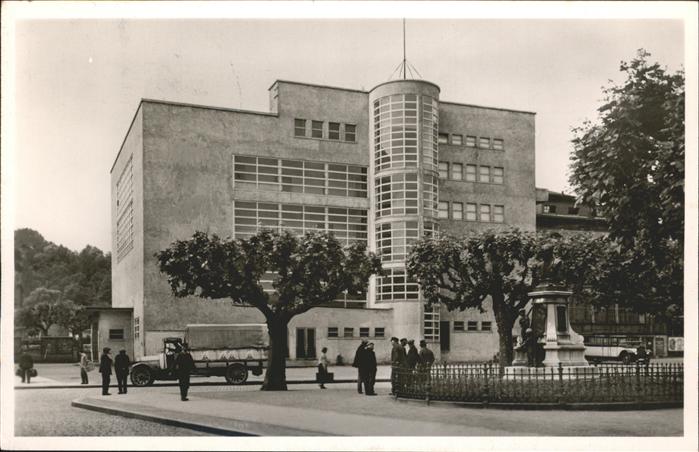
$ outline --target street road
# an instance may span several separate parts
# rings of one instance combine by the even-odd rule
[[[71,400],[90,395],[100,395],[101,388],[81,388],[79,389],[28,389],[15,391],[15,436],[209,436],[204,433],[186,429],[163,425],[156,423],[95,412],[72,407]],[[112,388],[110,397],[119,397],[116,388]],[[163,388],[153,388],[153,392]]]

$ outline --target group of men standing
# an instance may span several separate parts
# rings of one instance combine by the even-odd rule
[[[112,360],[111,351],[110,347],[104,347],[102,355],[100,359],[100,364],[99,371],[102,376],[102,396],[110,396],[109,389],[113,366],[116,375],[118,386],[119,394],[127,394],[127,378],[129,373],[130,359],[125,350],[120,350],[119,354]],[[83,378],[82,359],[81,362],[81,374],[84,384],[87,382],[87,374]]]
[[[433,352],[428,348],[425,340],[420,340],[420,351],[415,347],[414,340],[407,340],[405,337],[399,340],[395,336],[390,339],[392,344],[391,359],[392,368],[391,371],[391,385],[392,389],[391,394],[395,394],[398,386],[398,373],[402,370],[414,370],[418,365],[422,367],[430,367],[434,362],[435,358]]]
[[[413,370],[420,366],[428,367],[433,364],[435,358],[433,352],[428,348],[425,340],[420,340],[420,351],[416,348],[413,340],[408,340],[404,338],[399,341],[395,336],[390,339],[392,343],[391,358],[392,369],[391,376],[392,394],[394,394],[397,386],[397,375],[400,369],[406,369]],[[368,342],[367,338],[362,338],[361,342],[356,351],[352,366],[358,369],[357,389],[359,394],[376,395],[374,388],[376,377],[377,367],[376,356],[374,352],[374,344]]]

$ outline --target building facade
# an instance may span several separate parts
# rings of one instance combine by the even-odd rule
[[[136,357],[160,351],[163,337],[181,334],[186,324],[264,322],[263,316],[254,308],[234,306],[228,300],[178,299],[172,295],[165,276],[159,273],[154,255],[176,240],[189,238],[196,230],[227,236],[247,238],[263,227],[300,233],[310,230],[327,230],[343,242],[361,241],[380,254],[387,275],[371,279],[367,299],[344,298],[295,317],[288,328],[289,359],[296,360],[314,359],[319,348],[328,347],[330,356],[350,360],[362,336],[375,341],[378,360],[387,361],[390,354],[389,337],[425,338],[439,357],[454,361],[490,359],[497,350],[497,330],[491,313],[426,310],[416,282],[406,277],[405,260],[413,242],[438,230],[454,234],[512,226],[531,231],[536,227],[536,192],[534,184],[534,113],[441,101],[439,86],[422,80],[399,80],[380,84],[369,92],[279,80],[270,87],[270,112],[255,112],[142,99],[111,171],[112,205],[112,306],[133,309],[133,349]]]

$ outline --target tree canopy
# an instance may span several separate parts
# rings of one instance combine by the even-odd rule
[[[61,291],[65,299],[69,299],[80,305],[111,306],[111,257],[109,253],[105,254],[97,248],[88,245],[79,253],[46,240],[41,234],[34,230],[26,229],[15,230],[15,306],[22,306],[29,294],[38,288]]]
[[[598,213],[608,219],[611,238],[618,239],[625,248],[634,246],[638,240],[647,241],[682,240],[684,229],[684,162],[685,146],[684,103],[685,93],[683,72],[670,73],[659,65],[648,61],[649,53],[641,50],[631,62],[622,62],[619,69],[627,78],[621,85],[614,84],[603,89],[604,103],[598,110],[599,117],[596,122],[588,121],[573,130],[573,150],[570,167],[570,182],[581,202],[595,207]]]
[[[333,236],[323,232],[308,233],[300,238],[286,231],[280,233],[264,230],[247,239],[222,239],[216,235],[209,235],[197,231],[190,240],[177,240],[166,249],[156,254],[160,270],[167,275],[173,294],[178,297],[195,296],[211,299],[229,298],[234,304],[255,306],[266,317],[270,338],[268,363],[263,390],[286,390],[285,367],[286,327],[293,316],[303,313],[314,307],[332,302],[346,292],[353,295],[365,293],[369,277],[381,271],[380,259],[372,253],[367,253],[364,245],[357,243],[344,247]],[[264,283],[268,278],[272,284]]]
[[[684,105],[685,98],[684,75],[682,71],[672,73],[658,64],[648,62],[649,53],[640,49],[633,61],[620,63],[620,71],[627,77],[621,85],[614,84],[603,89],[604,103],[598,110],[599,117],[596,122],[588,121],[574,130],[570,182],[577,194],[580,202],[595,206],[598,213],[608,220],[611,241],[601,254],[599,270],[589,283],[593,289],[592,300],[611,300],[632,307],[637,311],[672,316],[682,311],[683,278],[685,142]]]

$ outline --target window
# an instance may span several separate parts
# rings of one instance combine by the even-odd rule
[[[456,180],[462,180],[463,176],[463,165],[459,163],[452,163],[451,179]]]
[[[476,182],[477,178],[477,167],[476,165],[472,165],[468,164],[470,165],[466,165],[466,175],[465,180],[468,182]]]
[[[134,318],[134,338],[135,340],[139,340],[140,336],[140,319],[138,316]]]
[[[477,221],[477,205],[474,203],[467,203],[466,206],[466,220],[469,221]]]
[[[344,337],[353,337],[354,335],[354,329],[350,327],[345,327],[344,330]]]
[[[447,202],[442,202],[440,201],[439,203],[438,218],[443,219],[448,219],[449,217],[449,212],[448,214],[449,207],[449,203]]]
[[[444,179],[448,179],[449,171],[449,163],[447,162],[439,162],[439,178]]]
[[[463,218],[463,203],[458,202],[454,202],[453,204],[452,202],[452,218],[455,220],[462,220]]]
[[[474,136],[466,136],[466,141],[465,143],[467,147],[475,147],[476,145],[476,137]]]
[[[369,337],[370,335],[370,328],[368,327],[360,327],[359,332],[359,336],[362,337]]]
[[[483,222],[490,222],[490,212],[491,210],[490,205],[485,204],[481,204],[480,207],[480,221]]]
[[[305,137],[306,135],[306,120],[304,119],[295,119],[294,124],[294,135],[297,137]]]
[[[462,145],[463,143],[463,136],[459,134],[453,134],[455,135],[451,135],[451,143],[454,145]]]
[[[112,340],[123,340],[124,338],[124,329],[109,329],[109,339]]]
[[[479,147],[489,149],[490,147],[490,138],[484,137],[479,137]]]
[[[340,123],[330,122],[329,121],[328,130],[328,138],[331,140],[339,140],[340,138]]]
[[[395,215],[418,215],[418,178],[417,174],[393,174],[375,178],[375,212],[377,218]],[[431,209],[436,211],[436,205],[431,205]],[[428,195],[425,199],[430,199]]]
[[[493,222],[498,223],[503,223],[504,221],[504,206],[500,205],[495,205],[493,208]]]
[[[385,337],[385,329],[382,327],[376,327],[374,330],[374,337],[378,337],[376,338],[382,337],[380,338]]]
[[[308,359],[316,357],[315,336],[315,328],[297,328],[296,335],[296,359]]]
[[[467,324],[467,331],[477,331],[478,329],[478,322],[476,321],[468,321]]]
[[[356,125],[350,124],[345,124],[345,141],[348,142],[356,142]]]
[[[134,230],[133,185],[133,156],[131,155],[121,173],[116,186],[117,195],[116,199],[117,223],[117,260],[118,262],[127,255],[134,246]]]
[[[554,205],[544,205],[543,208],[543,212],[546,213],[556,213],[556,206]]]
[[[460,331],[464,331],[464,322],[462,321],[454,321],[454,330],[455,332]]]
[[[492,176],[492,180],[491,182],[495,184],[503,184],[504,178],[504,168],[500,167],[493,167]]]
[[[380,255],[382,261],[401,261],[405,259],[413,244],[417,242],[419,237],[418,232],[418,221],[394,221],[377,225],[375,231],[376,248]]]
[[[503,150],[504,148],[504,143],[502,139],[493,139],[493,149],[498,150]]]
[[[314,138],[323,138],[323,122],[321,121],[317,121],[313,120],[312,123],[311,136]]]
[[[377,277],[376,282],[376,301],[418,300],[419,295],[419,288],[417,282],[414,278],[408,277],[404,269],[385,269],[385,276]]]
[[[479,182],[484,183],[489,183],[490,181],[490,167],[488,166],[480,166],[479,173]]]
[[[450,135],[441,133],[439,134],[438,135],[438,144],[448,144],[449,140],[449,136]]]
[[[492,322],[490,321],[482,321],[481,324],[481,330],[484,331],[492,331]]]
[[[338,333],[338,328],[336,327],[328,327],[327,336],[329,338],[337,338],[339,334]]]

